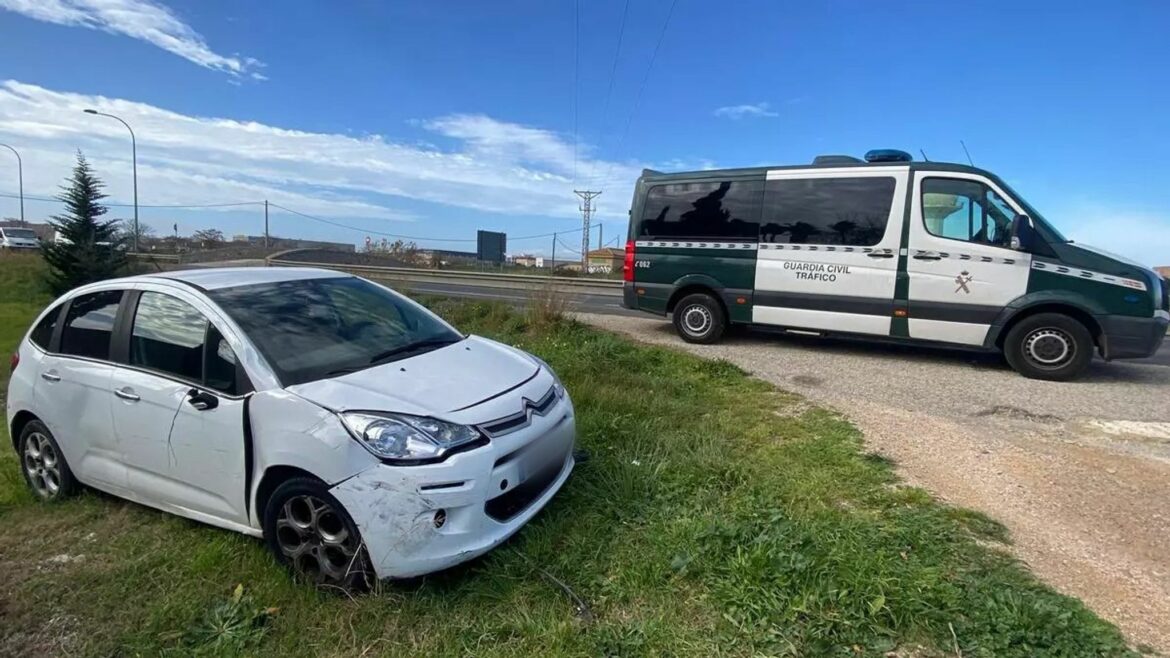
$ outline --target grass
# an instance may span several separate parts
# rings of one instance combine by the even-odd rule
[[[1003,526],[981,515],[941,505],[921,490],[900,485],[886,460],[864,453],[859,431],[834,414],[755,380],[728,363],[701,360],[674,350],[642,346],[568,321],[546,320],[537,326],[502,305],[431,300],[433,307],[459,327],[519,345],[547,359],[560,373],[577,404],[581,445],[591,454],[548,508],[508,543],[470,565],[423,579],[392,584],[355,599],[320,593],[290,580],[257,541],[93,493],[55,505],[36,504],[23,488],[14,454],[5,449],[0,463],[0,655],[191,655],[758,656],[1072,656],[1123,655],[1129,652],[1119,632],[1077,602],[1044,586],[996,546],[1007,538]],[[0,342],[12,347],[45,297],[30,280],[36,263],[0,262]]]

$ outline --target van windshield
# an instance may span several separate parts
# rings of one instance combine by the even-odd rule
[[[3,235],[10,238],[27,239],[33,240],[37,239],[36,233],[30,229],[16,228],[3,228]]]
[[[461,341],[463,337],[435,315],[414,303],[382,287],[355,277],[338,277],[248,285],[209,291],[208,296],[236,321],[286,386],[344,374],[413,356]]]
[[[1016,191],[1005,182],[997,178],[996,183],[1022,206],[1025,211],[1035,224],[1040,225],[1042,229],[1047,231],[1047,236],[1056,241],[1066,243],[1070,241],[1049,222]]]

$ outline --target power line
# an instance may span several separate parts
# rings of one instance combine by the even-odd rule
[[[601,179],[601,187],[608,183],[613,167],[620,155],[645,89],[647,85],[655,62],[677,4],[677,0],[672,0],[647,67],[646,72],[637,91],[624,128],[618,142],[614,157],[607,169],[606,176]]]
[[[617,43],[609,77],[606,94],[604,100],[598,139],[599,151],[603,143],[607,125],[608,113],[619,59],[628,17],[629,0],[625,1],[621,21],[619,26]],[[596,165],[596,158],[591,163],[587,179],[592,186]]]
[[[138,205],[139,208],[174,208],[178,209],[187,208],[204,208],[227,207],[254,205],[263,205],[264,201],[247,201],[243,202],[218,203],[210,204],[155,204],[151,205],[143,204]],[[26,195],[23,197],[27,200],[43,202],[64,203],[61,199],[49,197]],[[133,207],[133,204],[108,203],[104,202],[100,204],[107,207]],[[0,197],[18,199],[18,195],[4,193],[0,193]]]

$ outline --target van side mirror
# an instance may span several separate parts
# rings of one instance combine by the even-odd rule
[[[1010,243],[1010,247],[1015,250],[1028,252],[1033,250],[1036,244],[1037,236],[1030,217],[1024,214],[1016,214],[1011,224]]]

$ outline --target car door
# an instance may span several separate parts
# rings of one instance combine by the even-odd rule
[[[176,510],[203,521],[247,523],[245,500],[244,398],[240,396],[236,355],[220,331],[208,319],[211,308],[199,298],[182,292],[145,289],[131,293],[132,317],[128,320],[119,365],[114,374],[114,424],[124,445],[129,483],[141,502]]]
[[[927,171],[916,175],[909,234],[907,267],[909,280],[908,325],[910,337],[971,345],[982,345],[990,325],[1008,303],[1026,292],[1031,265],[1031,254],[1010,249],[1010,228],[1013,217],[1022,211],[1009,196],[983,176],[958,172],[934,173]]]
[[[754,295],[753,322],[797,328],[867,334],[888,335],[890,331],[908,172],[906,167],[857,167],[853,168],[769,171],[766,184],[764,213],[761,222]]]
[[[88,485],[119,495],[125,495],[127,484],[126,473],[122,462],[121,447],[112,426],[110,378],[114,369],[109,361],[113,331],[123,295],[123,290],[106,290],[76,296],[68,302],[63,322],[49,342],[55,348],[39,360],[38,380],[34,389],[35,408],[54,436],[79,480]]]

